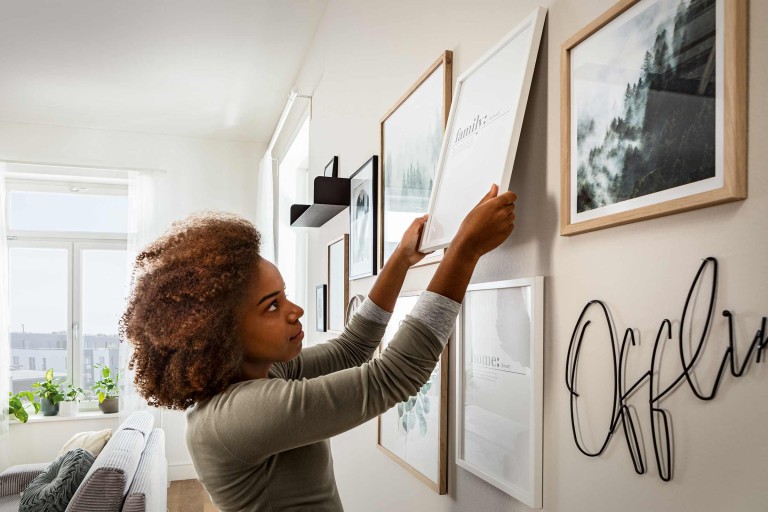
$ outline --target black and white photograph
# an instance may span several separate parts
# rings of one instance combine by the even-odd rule
[[[376,247],[377,238],[375,234],[377,224],[378,190],[378,156],[374,155],[359,169],[350,178],[350,260],[349,271],[351,280],[371,276],[377,274],[376,255]]]
[[[316,319],[316,330],[319,332],[327,332],[326,321],[327,315],[326,300],[327,286],[326,284],[316,285],[316,307],[315,311]]]

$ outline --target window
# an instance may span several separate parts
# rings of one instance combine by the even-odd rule
[[[46,369],[53,369],[54,377],[63,377],[77,386],[87,388],[98,378],[99,369],[92,364],[95,354],[116,372],[119,359],[118,324],[127,287],[127,264],[128,186],[126,180],[78,181],[16,177],[7,181],[7,211],[9,243],[9,288],[11,353],[14,363],[11,367],[11,391],[33,390],[32,383],[43,380]],[[17,363],[22,359],[30,362],[26,369]],[[36,358],[42,366],[38,370]]]
[[[277,263],[286,284],[286,293],[291,301],[306,309],[307,271],[307,234],[305,230],[298,230],[290,227],[290,204],[307,204],[308,161],[309,153],[309,119],[307,119],[297,134],[279,165],[277,213],[279,221],[278,226]]]

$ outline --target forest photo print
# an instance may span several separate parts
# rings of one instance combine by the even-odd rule
[[[722,121],[722,51],[717,47],[723,36],[717,31],[719,6],[717,0],[641,0],[570,50],[570,222],[580,222],[722,187],[722,136],[718,137],[717,128]]]

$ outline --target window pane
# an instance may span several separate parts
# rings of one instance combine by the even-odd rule
[[[117,195],[100,195],[77,193],[63,193],[11,190],[9,194],[8,209],[8,226],[10,230],[37,231],[103,232],[114,233],[126,233],[128,223],[128,197]]]
[[[108,365],[114,373],[119,367],[119,348],[118,323],[124,307],[124,299],[127,288],[127,254],[125,250],[89,250],[82,250],[82,330],[83,336],[82,355],[83,359],[82,386],[85,389],[101,378],[101,370],[95,364]]]
[[[55,376],[66,377],[67,343],[68,276],[68,249],[48,248],[21,248],[11,247],[9,251],[10,321],[12,362],[11,367],[12,390],[15,394],[23,390],[32,390],[32,383],[43,380],[46,368],[53,368]]]

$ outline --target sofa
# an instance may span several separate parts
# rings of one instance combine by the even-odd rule
[[[95,460],[66,508],[66,512],[166,512],[168,478],[164,431],[157,428],[153,429],[154,419],[152,415],[142,410],[131,414],[118,428]],[[0,512],[18,512],[21,494],[30,483],[48,467],[49,463],[15,465],[0,474]]]

